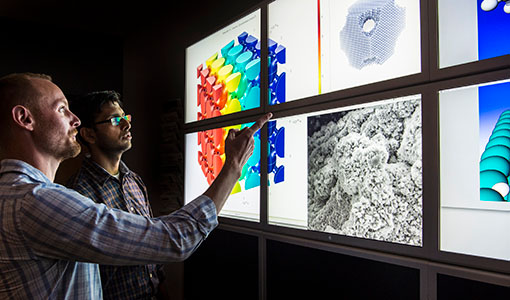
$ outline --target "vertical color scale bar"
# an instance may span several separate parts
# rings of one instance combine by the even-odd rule
[[[318,23],[318,76],[319,74],[318,81],[318,93],[320,96],[321,92],[321,21],[320,4],[320,0],[317,0]]]

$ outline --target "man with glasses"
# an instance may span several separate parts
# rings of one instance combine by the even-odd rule
[[[253,136],[270,118],[271,114],[263,115],[253,126],[240,131],[230,130],[225,143],[226,161],[220,173],[204,193],[172,214],[150,218],[107,207],[97,203],[75,191],[54,183],[55,174],[62,160],[77,156],[81,147],[75,138],[81,121],[70,111],[67,100],[60,88],[54,84],[49,76],[31,73],[9,74],[0,78],[0,191],[0,299],[103,299],[98,264],[123,266],[128,265],[133,266],[181,261],[190,256],[217,225],[217,216],[241,174],[242,168],[252,153],[254,146]],[[116,147],[124,148],[130,144],[129,130],[121,132],[121,127],[110,125],[106,122],[95,126],[110,126],[118,129],[104,133],[113,136],[117,135]],[[98,122],[115,117],[124,117],[123,113],[96,120]],[[114,173],[115,163],[104,169]],[[112,122],[127,123],[127,117]],[[119,162],[120,178],[123,172]]]
[[[88,149],[80,170],[68,181],[68,186],[98,203],[103,203],[109,208],[114,208],[150,218],[153,216],[146,189],[141,177],[129,169],[121,159],[124,152],[131,148],[131,115],[126,115],[120,98],[120,94],[114,91],[101,91],[88,94],[70,103],[70,108],[78,117],[81,121],[81,125],[78,129],[78,138]],[[160,284],[164,277],[161,265],[117,266],[100,265],[102,287],[104,299],[147,299],[158,294],[165,294],[164,284]]]

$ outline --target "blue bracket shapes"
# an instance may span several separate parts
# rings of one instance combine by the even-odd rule
[[[284,158],[285,156],[285,128],[281,127],[277,130],[276,124],[276,120],[267,122],[268,126],[268,174],[273,173],[274,175],[274,183],[276,184],[284,181],[284,165],[276,166],[277,157]]]
[[[268,60],[269,68],[269,103],[272,105],[284,103],[286,100],[285,90],[286,86],[286,72],[282,72],[279,76],[278,73],[278,64],[286,64],[286,48],[269,39],[268,44],[268,50],[269,56]]]

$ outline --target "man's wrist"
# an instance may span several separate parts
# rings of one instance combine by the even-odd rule
[[[237,176],[237,180],[241,175],[243,166],[240,164],[227,159],[223,167],[224,171],[233,176]]]

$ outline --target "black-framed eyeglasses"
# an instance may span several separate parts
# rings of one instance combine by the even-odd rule
[[[126,115],[118,117],[112,117],[108,119],[103,121],[96,122],[93,124],[99,124],[106,123],[110,122],[112,126],[118,126],[123,118],[125,120],[131,123],[132,117],[129,113],[129,115]]]

